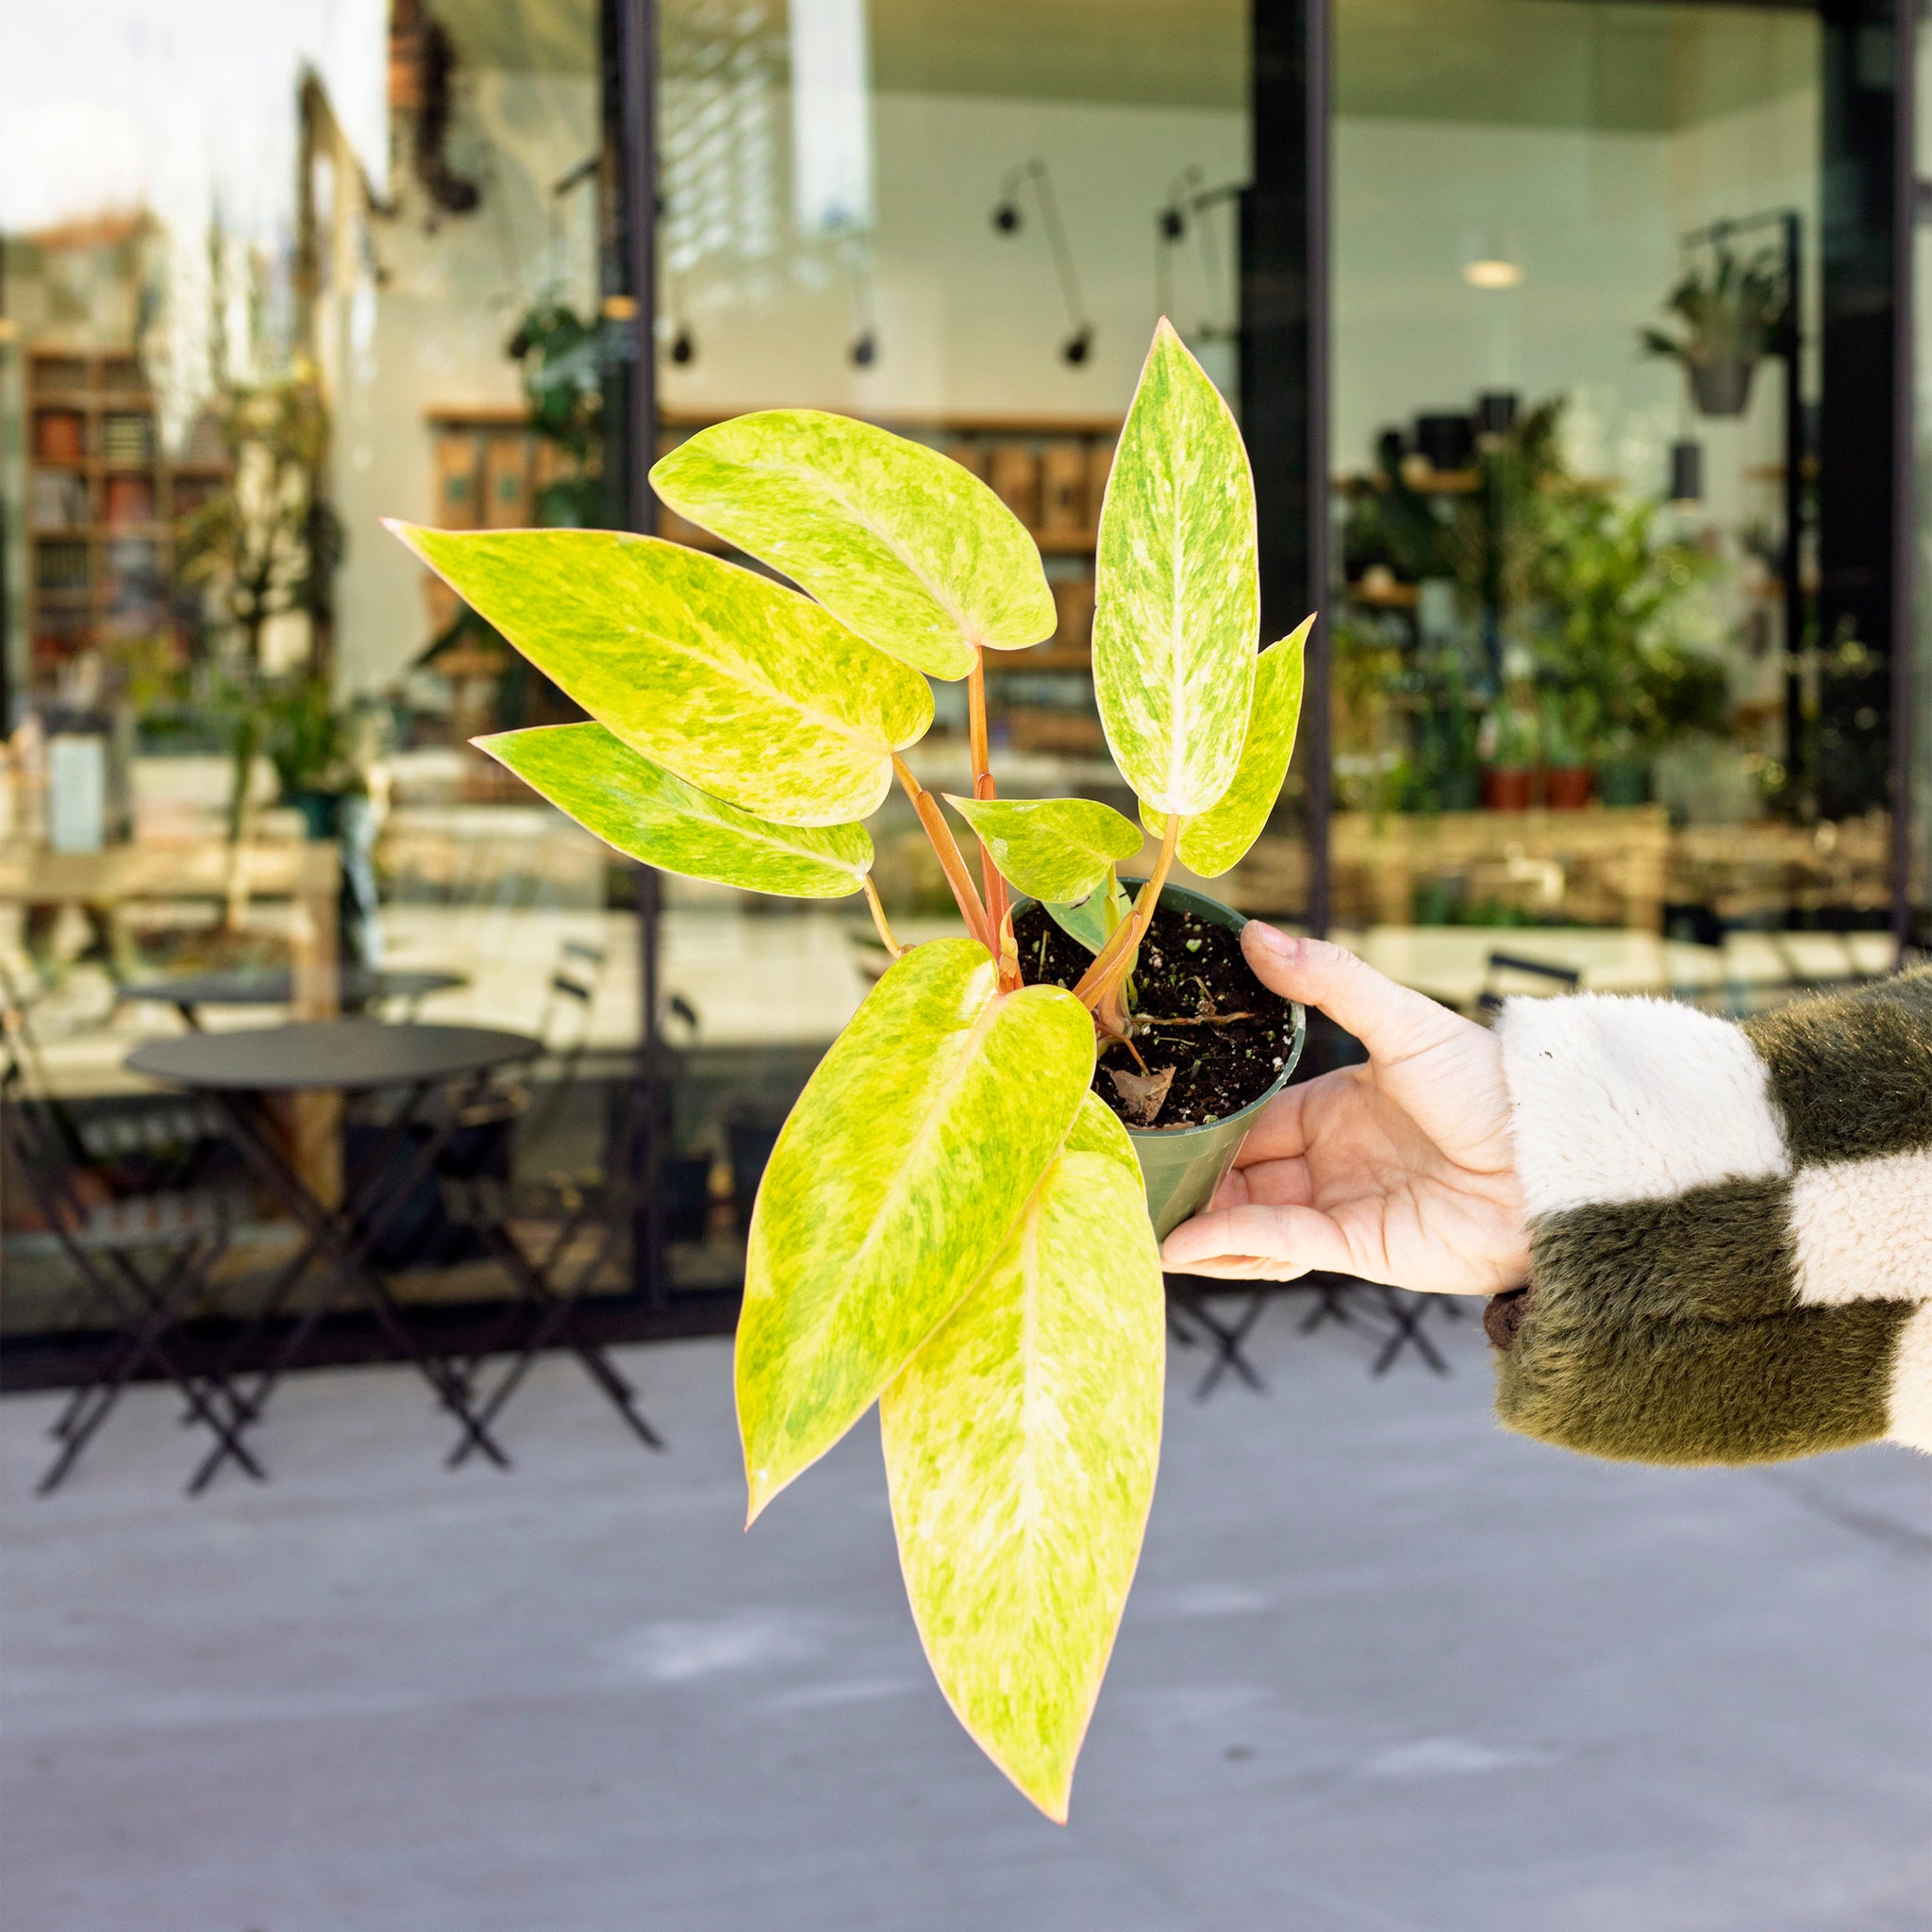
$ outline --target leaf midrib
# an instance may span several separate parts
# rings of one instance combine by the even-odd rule
[[[953,1070],[935,1094],[892,1178],[875,1205],[865,1235],[844,1269],[848,1279],[858,1273],[877,1243],[891,1208],[908,1191],[908,1178],[921,1155],[936,1135],[937,1124],[977,1058],[979,1047],[998,1017],[1019,995],[995,991],[968,1032]],[[820,1300],[806,1323],[794,1334],[794,1340],[818,1338],[847,1298],[843,1294]],[[796,1400],[786,1408],[778,1433],[783,1439],[792,1439],[791,1421],[797,1407]],[[958,1304],[957,1300],[934,1318],[934,1329]],[[1008,1230],[1003,1230],[991,1252],[995,1256]]]

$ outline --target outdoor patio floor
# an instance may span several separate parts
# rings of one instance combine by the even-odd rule
[[[286,1387],[261,1437],[275,1480],[181,1498],[193,1444],[163,1390],[137,1391],[62,1492],[32,1498],[54,1397],[0,1404],[5,1505],[5,1925],[18,1932],[1926,1932],[1932,1911],[1932,1462],[1884,1447],[1763,1471],[1682,1473],[1594,1464],[1499,1432],[1474,1324],[1441,1325],[1456,1374],[1441,1381],[1410,1359],[1372,1382],[1363,1338],[1295,1332],[1299,1301],[1272,1308],[1254,1348],[1271,1389],[1191,1399],[1199,1355],[1176,1352],[1163,1476],[1141,1574],[1063,1830],[1038,1819],[958,1729],[929,1679],[899,1589],[874,1424],[869,1421],[744,1535],[725,1343],[690,1342],[629,1356],[669,1453],[638,1451],[572,1363],[548,1360],[507,1417],[516,1473],[441,1467],[448,1436],[412,1375],[389,1368],[308,1374]]]

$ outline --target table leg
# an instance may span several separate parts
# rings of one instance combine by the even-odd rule
[[[455,1128],[455,1114],[417,1148],[393,1186],[386,1212],[378,1210],[358,1232],[355,1225],[358,1203],[352,1195],[333,1209],[310,1193],[290,1162],[229,1093],[217,1095],[244,1158],[299,1224],[308,1230],[314,1252],[327,1257],[337,1273],[358,1286],[386,1334],[411,1360],[442,1404],[462,1424],[467,1438],[496,1466],[509,1468],[509,1458],[479,1422],[461,1379],[414,1334],[390,1289],[366,1257],[414,1185],[426,1174]],[[405,1132],[413,1115],[412,1104],[391,1124]],[[274,1370],[278,1376],[291,1353],[285,1343]],[[221,1458],[217,1453],[198,1480],[205,1481]]]
[[[257,1338],[282,1313],[305,1272],[321,1252],[321,1243],[312,1233],[273,1280],[255,1317],[224,1355],[223,1376],[235,1375]],[[251,1422],[261,1410],[290,1359],[293,1358],[326,1311],[326,1304],[318,1298],[300,1319],[258,1375],[253,1394],[234,1398]],[[421,1086],[411,1090],[399,1113],[348,1177],[346,1184],[352,1197],[359,1197],[387,1165],[404,1141],[408,1123],[429,1090]],[[378,1237],[407,1195],[399,1192],[375,1233]]]

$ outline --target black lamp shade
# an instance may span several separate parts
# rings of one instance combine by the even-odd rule
[[[1671,444],[1669,498],[1675,503],[1697,503],[1703,500],[1702,448],[1696,441],[1681,440]]]

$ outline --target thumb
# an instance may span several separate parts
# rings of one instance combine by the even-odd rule
[[[1320,1009],[1359,1040],[1377,1058],[1406,1055],[1436,1042],[1454,1028],[1454,1016],[1426,996],[1391,981],[1347,950],[1329,942],[1289,935],[1253,919],[1242,928],[1241,942],[1245,958],[1261,982],[1273,991]]]

